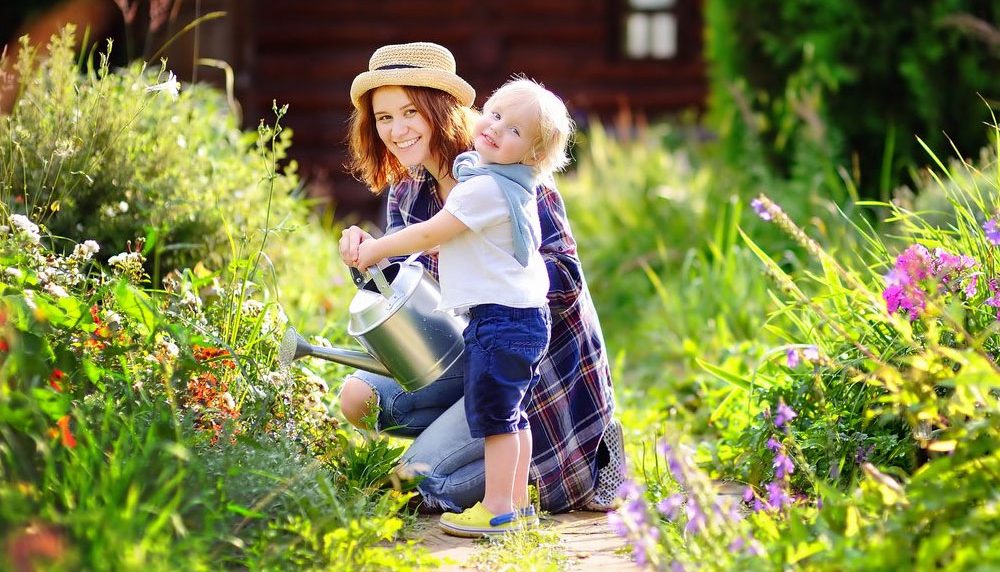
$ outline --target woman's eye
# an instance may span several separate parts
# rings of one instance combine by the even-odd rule
[[[417,114],[417,111],[414,109],[410,109],[405,111],[404,112],[404,117],[411,117]]]
[[[376,122],[384,122],[390,119],[390,116],[386,115],[379,115],[375,117]]]

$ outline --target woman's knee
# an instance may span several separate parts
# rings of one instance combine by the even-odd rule
[[[375,398],[375,394],[370,386],[356,377],[348,376],[345,381],[340,393],[340,407],[346,419],[355,427],[371,429],[364,424],[364,419],[371,413]]]

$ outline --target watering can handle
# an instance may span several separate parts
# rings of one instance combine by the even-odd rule
[[[381,292],[387,297],[391,296],[392,289],[385,280],[380,269],[374,265],[367,269],[367,273],[374,279]],[[366,279],[364,275],[357,267],[349,266],[353,282],[358,289],[363,289]],[[419,256],[423,254],[423,251],[419,251],[412,254],[404,260],[404,264],[409,264],[415,261]]]
[[[356,268],[352,266],[349,266],[353,282],[358,289],[362,289],[366,281],[364,275]]]

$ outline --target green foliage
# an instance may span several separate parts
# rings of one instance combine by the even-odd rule
[[[297,184],[293,163],[285,173],[273,173],[262,183],[260,158],[252,150],[256,137],[241,133],[221,93],[199,85],[186,86],[176,95],[177,82],[163,65],[158,74],[137,63],[124,70],[109,69],[110,43],[97,66],[78,74],[71,25],[51,40],[44,60],[24,39],[17,66],[21,73],[18,99],[10,115],[0,122],[0,197],[11,213],[28,214],[33,220],[46,224],[54,235],[79,240],[85,237],[120,249],[128,241],[143,238],[155,279],[169,270],[193,265],[199,261],[212,266],[222,263],[231,243],[231,229],[253,236],[270,224],[286,223],[289,216],[303,217],[304,211],[290,197]],[[281,160],[290,142],[290,131],[273,142],[274,154]]]
[[[70,31],[52,41],[50,59],[32,63],[33,51],[20,61],[24,89],[14,114],[4,119],[0,173],[0,410],[0,567],[19,566],[23,557],[43,566],[71,569],[204,569],[222,564],[240,568],[282,568],[297,563],[323,569],[406,569],[433,564],[419,548],[404,543],[395,549],[380,544],[402,537],[400,511],[409,496],[387,488],[400,450],[384,440],[364,441],[338,429],[328,383],[303,364],[280,368],[275,353],[289,319],[284,303],[294,302],[293,319],[304,328],[336,327],[326,319],[353,290],[326,229],[309,221],[307,204],[289,194],[295,177],[279,167],[290,138],[280,123],[286,109],[275,106],[277,121],[253,134],[240,134],[217,92],[191,85],[175,100],[167,93],[145,91],[152,78],[139,67],[112,71],[106,64],[80,77],[70,57]],[[106,198],[144,201],[139,208],[118,208],[113,220],[100,214]],[[345,467],[322,459],[351,459],[365,471],[341,474]],[[324,376],[343,371],[326,367]]]
[[[1000,60],[987,38],[996,31],[1000,10],[995,4],[962,0],[951,0],[918,5],[904,1],[871,3],[859,0],[846,2],[772,2],[737,5],[720,1],[706,2],[707,51],[710,68],[712,114],[733,163],[768,169],[783,176],[800,172],[809,157],[820,158],[827,171],[849,165],[863,196],[887,198],[892,188],[910,181],[909,172],[926,162],[917,136],[938,154],[949,152],[953,143],[962,155],[973,154],[988,141],[988,131],[981,126],[989,119],[989,107],[1000,95],[997,71]],[[826,192],[839,192],[831,183]]]
[[[470,563],[480,569],[502,572],[517,572],[523,570],[531,570],[537,572],[553,572],[565,570],[570,566],[570,560],[561,549],[559,535],[551,531],[536,528],[484,539],[486,545],[474,554]]]

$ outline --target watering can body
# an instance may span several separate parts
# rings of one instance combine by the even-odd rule
[[[461,356],[464,350],[463,332],[467,324],[466,319],[438,310],[440,295],[439,285],[420,263],[408,259],[402,262],[395,262],[382,269],[370,268],[371,277],[366,280],[355,278],[360,288],[351,302],[348,331],[405,390],[412,391],[425,387],[443,375]]]

